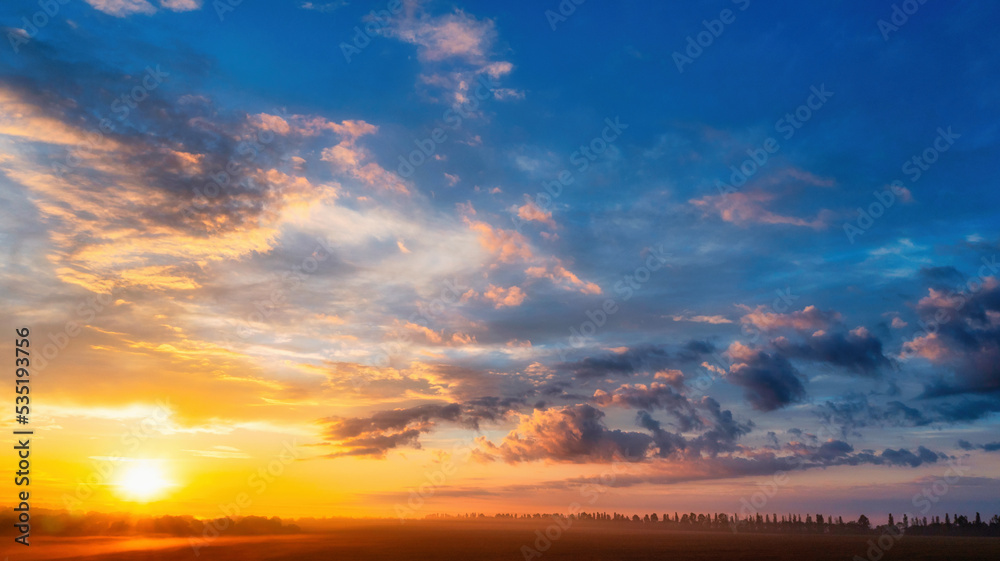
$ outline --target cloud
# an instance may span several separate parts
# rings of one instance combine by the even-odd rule
[[[510,411],[522,406],[524,402],[523,398],[509,397],[484,396],[467,400],[463,403],[428,403],[411,407],[378,411],[366,417],[327,417],[318,422],[324,426],[322,437],[336,449],[325,457],[364,456],[383,459],[389,450],[403,447],[420,448],[419,435],[432,431],[441,422],[452,423],[471,430],[479,430],[481,422],[494,422],[503,420]]]
[[[431,16],[419,9],[419,2],[406,0],[404,16],[393,18],[383,32],[386,35],[417,46],[419,60],[436,62],[454,58],[473,64],[483,64],[497,34],[492,20],[480,20],[460,10],[439,16]]]
[[[601,288],[595,283],[581,280],[577,275],[567,269],[558,258],[553,258],[551,263],[543,266],[529,267],[525,272],[529,277],[540,278],[546,278],[550,280],[555,284],[571,289],[575,289],[584,294],[602,294]]]
[[[425,404],[406,409],[397,409],[377,412],[368,417],[343,418],[337,417],[326,418],[321,421],[325,426],[322,437],[337,446],[337,451],[327,457],[358,456],[370,456],[383,457],[388,450],[403,446],[419,447],[418,438],[421,433],[430,431],[436,420],[457,422],[461,413],[461,406],[455,402],[450,404]]]
[[[882,342],[864,328],[859,328],[846,333],[829,333],[821,332],[807,338],[801,343],[794,343],[783,337],[774,340],[771,346],[786,357],[821,362],[843,367],[857,374],[865,376],[876,376],[881,369],[892,365],[892,361],[883,354]]]
[[[730,324],[734,322],[720,315],[715,315],[711,316],[701,315],[688,316],[682,315],[674,315],[670,317],[675,321],[680,322],[682,321],[689,322],[715,324]]]
[[[516,231],[494,228],[487,223],[479,221],[473,221],[466,217],[465,221],[471,229],[479,234],[481,243],[484,249],[496,255],[500,263],[510,263],[516,260],[531,260],[534,256],[528,241],[523,235]]]
[[[903,344],[903,356],[907,358],[920,357],[938,366],[948,368],[954,375],[948,378],[940,378],[926,387],[925,395],[929,397],[973,393],[1000,392],[1000,283],[995,276],[979,278],[968,286],[977,286],[977,290],[954,293],[932,288],[917,304],[916,308],[926,330]]]
[[[197,10],[201,8],[203,0],[159,0],[161,6],[166,9],[179,12]]]
[[[651,411],[658,409],[684,409],[691,413],[692,409],[686,397],[680,394],[675,388],[662,383],[654,382],[648,385],[644,384],[624,384],[609,393],[600,389],[596,390],[593,397],[594,403],[601,406],[607,406],[612,405],[629,408],[643,409]]]
[[[287,210],[332,202],[337,198],[337,188],[277,170],[273,155],[246,151],[253,130],[245,116],[219,115],[213,123],[200,116],[206,107],[199,103],[179,105],[169,117],[156,112],[130,118],[143,121],[144,132],[125,130],[100,134],[96,121],[90,130],[76,125],[94,117],[75,114],[81,101],[58,103],[51,99],[44,109],[31,100],[40,99],[32,89],[1,88],[0,95],[7,101],[0,110],[0,133],[53,146],[23,145],[15,159],[0,162],[0,172],[32,194],[33,203],[48,223],[54,248],[49,256],[61,280],[103,293],[115,282],[168,290],[187,290],[199,286],[206,263],[237,259],[272,250]],[[50,149],[56,149],[58,165],[51,165]],[[145,104],[159,104],[154,92]]]
[[[843,397],[829,400],[821,404],[817,414],[825,423],[839,426],[843,437],[852,434],[860,434],[858,429],[869,427],[881,427],[886,426],[903,427],[926,426],[935,420],[918,409],[909,406],[898,400],[893,400],[883,404],[872,403],[867,395],[855,391]]]
[[[1000,441],[983,444],[973,444],[965,440],[959,440],[958,445],[961,449],[969,451],[974,450],[981,450],[989,452],[996,452],[1000,451]]]
[[[604,357],[588,357],[574,363],[563,363],[560,368],[571,372],[578,378],[597,378],[610,377],[620,375],[630,376],[636,370],[631,360],[615,355],[607,355]]]
[[[290,129],[299,132],[315,133],[324,128],[335,131],[342,139],[337,145],[324,149],[321,154],[321,160],[329,162],[336,171],[346,174],[360,181],[365,185],[381,190],[404,194],[409,194],[409,187],[397,174],[384,168],[374,161],[369,151],[359,145],[357,141],[360,137],[376,133],[378,128],[363,121],[345,121],[341,124],[318,121],[307,123],[306,128]]]
[[[905,449],[886,449],[882,452],[881,457],[885,462],[891,465],[904,465],[912,467],[917,467],[923,464],[930,463],[935,463],[941,456],[920,445],[915,453]]]
[[[483,294],[484,297],[495,304],[495,308],[510,307],[520,306],[526,298],[525,294],[518,285],[507,288],[500,287],[490,284],[488,289]]]
[[[552,212],[549,210],[544,210],[537,206],[534,202],[529,200],[525,204],[515,208],[517,217],[523,221],[536,221],[547,225],[555,229],[556,224],[552,217]]]
[[[299,5],[301,9],[316,11],[323,13],[331,13],[349,4],[346,0],[339,0],[334,2],[317,3],[309,2],[303,2]]]
[[[739,305],[739,307],[747,312],[740,320],[743,325],[751,325],[765,332],[771,332],[783,329],[793,329],[803,331],[812,331],[825,329],[840,319],[840,314],[833,311],[822,311],[814,306],[807,306],[803,310],[787,313],[767,312],[765,306],[759,306],[753,310],[744,305]]]
[[[562,363],[557,366],[560,370],[572,373],[576,378],[601,378],[619,376],[627,376],[640,372],[655,372],[697,360],[701,357],[714,351],[714,347],[702,341],[692,341],[673,354],[663,347],[651,345],[642,345],[596,357],[587,357],[575,362]]]
[[[480,451],[488,458],[498,458],[509,463],[527,462],[541,460],[561,462],[607,462],[619,457],[630,460],[642,460],[653,441],[651,436],[641,433],[608,429],[603,423],[604,413],[589,405],[582,404],[534,411],[531,415],[521,415],[519,424],[497,445],[483,438],[479,439]]]
[[[747,192],[736,192],[719,195],[707,195],[699,199],[690,199],[690,203],[702,211],[704,215],[717,214],[723,221],[742,226],[753,224],[787,225],[812,228],[817,230],[827,228],[834,214],[827,210],[820,211],[816,218],[809,220],[796,217],[778,214],[767,209],[766,204],[777,198],[775,194],[762,191],[749,191]]]
[[[124,17],[135,14],[140,14],[149,15],[156,12],[156,8],[146,0],[84,0],[90,5],[97,10],[116,17]]]
[[[806,396],[806,391],[801,381],[802,376],[783,356],[749,348],[737,342],[732,344],[727,351],[734,362],[726,376],[726,380],[744,389],[746,398],[755,409],[766,411],[772,411],[802,400]]]
[[[514,66],[508,61],[494,60],[493,51],[497,36],[495,23],[490,19],[479,19],[458,8],[446,14],[432,15],[426,11],[418,0],[405,0],[403,13],[390,19],[388,24],[379,32],[384,35],[417,46],[417,58],[425,69],[418,79],[420,85],[444,92],[450,104],[462,104],[470,101],[469,92],[476,86],[477,76],[488,76],[494,81],[511,72]],[[509,88],[495,88],[492,94],[495,99],[520,99],[524,97],[523,92]]]

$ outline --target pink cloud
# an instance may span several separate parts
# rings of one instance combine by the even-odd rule
[[[836,312],[824,312],[813,306],[808,306],[802,310],[784,314],[772,312],[767,312],[765,306],[759,306],[753,310],[741,304],[739,307],[749,312],[741,318],[741,323],[745,325],[752,325],[764,331],[772,331],[785,328],[790,328],[803,331],[815,331],[824,329],[830,326],[832,322],[839,320],[840,314]]]
[[[702,211],[704,215],[717,213],[722,220],[739,225],[758,224],[781,224],[820,229],[826,228],[833,215],[831,211],[821,209],[816,218],[811,220],[778,214],[767,209],[767,204],[776,198],[775,194],[762,191],[749,191],[747,192],[735,192],[722,195],[708,195],[698,199],[691,199],[689,202]]]

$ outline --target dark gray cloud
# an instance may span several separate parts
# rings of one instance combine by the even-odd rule
[[[806,337],[801,343],[795,343],[783,338],[775,340],[772,344],[774,348],[788,358],[820,362],[842,367],[861,376],[876,376],[882,369],[892,365],[892,361],[884,354],[882,341],[865,330],[857,330],[847,333],[825,333]]]
[[[973,450],[981,450],[989,452],[995,452],[1000,451],[1000,441],[983,444],[973,444],[966,440],[958,440],[958,446],[964,450],[970,451]]]
[[[744,388],[746,400],[756,409],[763,411],[772,411],[802,400],[807,395],[801,379],[803,377],[786,358],[776,353],[770,353],[760,350],[753,350],[743,347],[733,358],[735,362],[725,380]]]
[[[920,315],[924,331],[916,338],[906,344],[906,350],[926,358],[936,364],[950,368],[954,375],[948,378],[940,378],[928,384],[925,389],[925,397],[933,397],[973,393],[1000,393],[1000,284],[995,276],[971,279],[963,291],[933,291],[918,303],[917,310]]]
[[[560,371],[568,372],[581,379],[627,376],[640,372],[649,372],[694,363],[717,350],[710,342],[693,340],[686,343],[673,352],[662,346],[648,345],[635,346],[621,353],[608,353],[598,357],[588,357],[578,361],[562,363],[556,366]]]
[[[325,427],[323,434],[324,439],[339,448],[327,457],[358,456],[383,457],[388,450],[403,447],[420,448],[419,436],[434,429],[439,422],[448,422],[478,431],[481,422],[493,422],[501,420],[508,412],[523,405],[523,399],[487,396],[470,400],[463,404],[455,403],[427,404],[406,408],[378,411],[367,417],[344,418],[340,417],[330,417],[319,420]]]

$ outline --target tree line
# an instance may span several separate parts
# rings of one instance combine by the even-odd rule
[[[943,521],[940,516],[910,518],[906,513],[898,522],[890,512],[887,524],[874,526],[864,513],[855,520],[845,521],[842,516],[838,516],[789,513],[757,513],[746,515],[719,513],[667,513],[631,514],[612,512],[581,512],[567,516],[561,513],[549,514],[538,513],[530,514],[500,513],[490,516],[483,513],[471,513],[458,515],[432,514],[424,518],[434,520],[458,520],[465,519],[488,520],[541,520],[560,518],[582,521],[639,524],[646,526],[683,530],[708,531],[822,533],[880,533],[893,530],[912,535],[1000,536],[1000,515],[993,515],[988,522],[983,520],[978,511],[972,520],[966,515],[945,513]]]

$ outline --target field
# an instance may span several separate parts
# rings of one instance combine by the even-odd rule
[[[545,530],[546,525],[527,522],[495,523],[413,522],[402,525],[390,522],[349,524],[320,533],[279,536],[225,537],[203,544],[197,557],[187,538],[135,539],[117,537],[59,538],[35,537],[30,547],[4,548],[13,561],[26,561],[67,559],[100,561],[261,560],[286,560],[303,561],[345,559],[356,561],[379,560],[457,560],[480,561],[526,559],[521,546],[535,548],[536,530]],[[668,560],[838,560],[869,559],[870,542],[878,536],[764,535],[674,532],[594,524],[569,527],[534,559],[549,560],[610,561]],[[1000,559],[1000,540],[989,538],[948,538],[911,536],[902,538],[885,551],[873,551],[872,560],[967,560]]]

